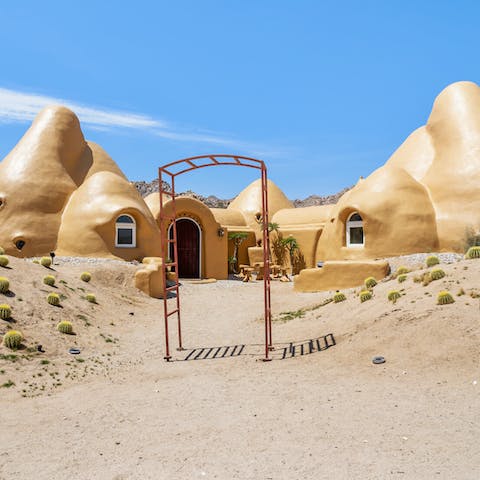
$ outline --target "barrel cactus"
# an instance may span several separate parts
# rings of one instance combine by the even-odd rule
[[[57,326],[57,330],[62,333],[71,335],[73,332],[73,327],[71,322],[67,321],[60,321]]]
[[[480,258],[480,246],[473,246],[469,248],[465,256],[465,257],[469,259],[473,259]]]
[[[93,303],[97,303],[96,300],[96,296],[92,293],[87,293],[85,297],[88,302]]]
[[[52,305],[55,306],[61,305],[60,304],[60,298],[58,294],[56,293],[49,293],[47,297],[47,302]]]
[[[435,268],[430,272],[430,276],[431,280],[438,280],[444,277],[445,277],[445,272],[440,268]]]
[[[88,283],[91,279],[91,274],[88,272],[83,272],[80,277],[82,281],[83,281]]]
[[[3,255],[0,255],[0,265],[1,267],[5,267],[9,264],[9,260],[7,256]]]
[[[364,283],[366,288],[369,289],[370,289],[377,285],[377,282],[375,278],[373,277],[369,277],[365,279]]]
[[[49,257],[42,257],[40,260],[40,264],[45,267],[50,267],[52,263],[52,259]]]
[[[0,318],[4,320],[9,320],[7,319],[11,318],[12,310],[9,304],[0,304]]]
[[[0,255],[4,255],[5,253],[5,251],[3,247],[0,247]]]
[[[43,278],[43,283],[49,286],[54,286],[55,284],[55,277],[52,275],[48,275]]]
[[[7,293],[9,290],[9,280],[5,277],[0,277],[0,293]]]
[[[19,348],[23,339],[23,338],[22,334],[18,331],[14,330],[10,330],[4,335],[3,340],[4,345],[8,348],[15,350]]]
[[[427,267],[431,267],[440,263],[438,256],[432,255],[428,257],[427,256],[426,263]]]
[[[451,304],[455,302],[455,301],[453,297],[450,292],[446,291],[442,291],[438,294],[437,301],[438,305]]]
[[[333,299],[335,303],[338,303],[346,300],[346,297],[344,293],[340,292],[336,292],[334,295]]]
[[[407,280],[408,276],[407,274],[401,274],[399,275],[398,275],[397,279],[399,283],[403,283],[404,282]]]
[[[388,300],[394,302],[392,303],[396,303],[396,302],[401,296],[400,292],[396,290],[393,290],[388,293]]]
[[[362,303],[371,299],[372,298],[372,294],[369,290],[365,290],[361,292],[360,293],[360,300]]]
[[[405,274],[410,272],[410,270],[405,266],[400,266],[397,270],[397,274],[400,275]]]

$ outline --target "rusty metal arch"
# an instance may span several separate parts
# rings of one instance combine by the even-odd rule
[[[267,170],[265,163],[260,160],[248,157],[223,154],[213,154],[186,158],[169,163],[159,168],[159,192],[162,268],[162,275],[164,280],[163,293],[165,336],[165,354],[164,359],[167,361],[171,360],[169,340],[169,317],[176,314],[177,318],[178,338],[178,350],[183,350],[181,326],[181,308],[178,271],[177,239],[175,178],[179,175],[201,168],[226,165],[253,168],[261,171],[262,201],[262,237],[264,268],[264,303],[265,337],[265,354],[264,361],[270,361],[269,352],[272,348],[271,298],[270,291],[270,266],[269,253],[270,247],[268,225],[269,220]],[[171,196],[173,215],[169,216],[165,214],[163,203],[163,195]],[[167,287],[167,267],[175,267],[175,284]],[[176,295],[176,308],[168,312],[168,295],[174,291]],[[166,262],[168,247],[171,242],[173,246],[174,258],[168,263]],[[170,221],[173,226],[173,240],[164,235]],[[164,175],[170,178],[171,191],[166,191],[163,186]]]

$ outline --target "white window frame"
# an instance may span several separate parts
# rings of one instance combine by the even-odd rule
[[[126,214],[120,214],[117,218],[115,225],[115,247],[120,248],[136,248],[136,222],[134,218],[130,215]],[[119,229],[130,229],[132,232],[132,244],[118,244],[118,233]],[[130,218],[133,223],[119,223],[118,220],[121,216],[125,216]]]
[[[192,221],[197,227],[199,232],[199,279],[203,278],[202,275],[202,242],[203,238],[202,231],[200,224],[194,219],[186,216],[179,217],[175,219],[178,221],[184,219]],[[173,222],[169,225],[167,235],[167,239],[170,239],[171,231],[173,227]],[[173,253],[172,251],[173,245],[169,242],[169,257],[173,260]]]
[[[364,248],[365,244],[365,234],[363,218],[358,212],[352,212],[349,216],[346,225],[346,244],[347,248]],[[359,228],[360,226],[363,230],[363,243],[356,243],[352,244],[350,241],[350,228]],[[356,220],[351,222],[350,218],[355,215],[359,215],[362,219],[361,221]]]

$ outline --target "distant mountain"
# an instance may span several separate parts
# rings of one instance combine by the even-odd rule
[[[324,196],[315,195],[311,195],[303,200],[297,199],[293,200],[292,202],[296,208],[310,206],[332,204],[337,203],[339,198],[353,187],[349,187],[344,189],[336,194]],[[178,194],[180,195],[192,197],[199,200],[211,208],[226,208],[234,199],[221,199],[213,195],[205,196],[196,193],[190,190]],[[158,192],[158,178],[149,182],[142,181],[132,182],[132,183],[143,197],[155,192]],[[170,185],[164,181],[164,189],[170,191]]]

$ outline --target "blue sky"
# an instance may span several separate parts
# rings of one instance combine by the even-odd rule
[[[354,183],[383,164],[410,132],[426,122],[435,96],[448,84],[461,80],[480,81],[478,22],[480,18],[480,1],[404,1],[212,0],[66,2],[47,1],[0,2],[0,159],[7,154],[19,139],[40,107],[49,101],[66,103],[79,113],[86,138],[102,145],[132,180],[155,178],[158,165],[188,156],[210,153],[232,153],[254,156],[267,162],[270,177],[292,198],[333,193]],[[180,177],[179,188],[226,197],[233,196],[257,176],[249,169],[216,167]]]

